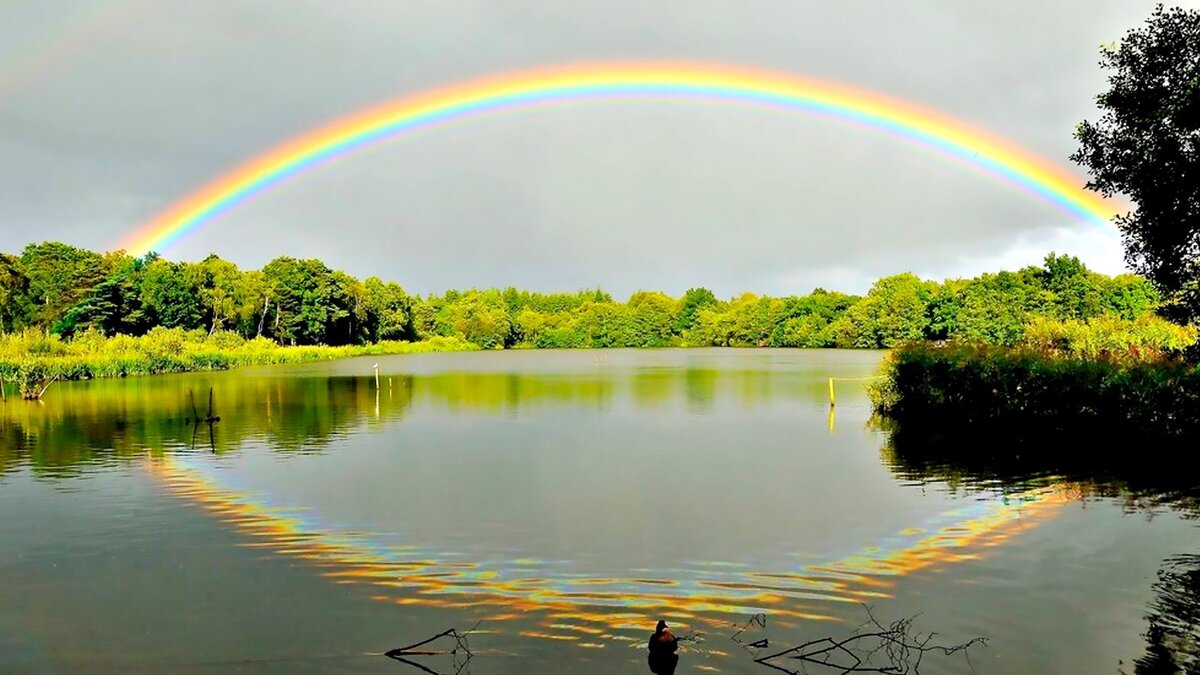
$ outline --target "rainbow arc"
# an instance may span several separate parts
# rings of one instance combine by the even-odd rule
[[[936,111],[901,100],[838,83],[770,71],[697,63],[600,63],[516,72],[414,95],[352,115],[298,137],[243,164],[174,204],[129,237],[122,246],[134,255],[163,250],[247,200],[331,160],[385,140],[433,127],[506,111],[524,110],[558,103],[597,100],[683,100],[734,104],[791,112],[857,126],[916,145],[977,170],[1053,206],[1075,220],[1112,232],[1108,224],[1117,211],[1116,204],[1084,189],[1079,178],[1055,164],[1007,140]]]

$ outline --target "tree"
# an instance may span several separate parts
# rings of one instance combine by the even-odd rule
[[[928,306],[936,290],[936,284],[925,281],[909,272],[879,279],[871,288],[867,296],[854,305],[839,321],[835,329],[838,346],[875,349],[892,347],[906,341],[923,339],[930,324]]]
[[[642,291],[633,294],[628,302],[631,324],[625,346],[634,347],[665,347],[670,345],[672,340],[672,326],[675,318],[676,302],[663,293]]]
[[[1092,272],[1076,257],[1052,253],[1045,257],[1044,269],[1039,275],[1042,286],[1053,294],[1060,319],[1085,319],[1103,314],[1104,290],[1101,281],[1102,277]]]
[[[157,253],[150,253],[140,258],[133,258],[122,252],[118,252],[104,256],[103,267],[111,270],[107,277],[90,289],[83,298],[66,312],[52,327],[53,332],[69,337],[82,330],[94,329],[106,335],[124,334],[129,335],[143,335],[158,325],[157,319],[144,303],[143,287],[146,270],[159,259]]]
[[[332,323],[341,318],[344,308],[339,308],[333,301],[339,290],[333,288],[333,272],[320,261],[312,259],[300,260],[288,257],[281,257],[271,262],[264,268],[263,272],[269,292],[274,301],[271,311],[274,323],[267,332],[275,337],[278,342],[285,344],[325,344],[328,339],[327,333]]]
[[[36,307],[34,321],[43,328],[48,328],[56,323],[97,285],[106,278],[110,270],[103,257],[95,253],[57,242],[28,245],[21,255],[21,262],[29,281],[29,293]]]
[[[146,267],[141,285],[141,299],[150,320],[154,325],[169,328],[195,329],[203,324],[201,304],[197,288],[188,277],[182,264],[169,262],[164,260],[156,260]]]
[[[960,304],[948,334],[951,339],[1001,345],[1014,345],[1023,337],[1025,326],[1033,316],[1048,313],[1053,310],[1055,296],[1036,282],[1041,268],[1028,268],[1019,273],[1005,272],[984,275],[966,282],[962,288]]]
[[[490,290],[488,291],[468,291],[442,309],[440,319],[451,326],[454,334],[460,335],[467,340],[486,349],[495,349],[502,348],[509,344],[509,338],[512,325],[508,313],[508,308],[500,291]]]
[[[680,307],[677,314],[674,328],[676,332],[681,334],[695,327],[698,315],[701,310],[718,308],[720,304],[714,295],[708,288],[690,288],[680,301]]]
[[[371,341],[390,340],[404,340],[411,338],[412,326],[410,307],[410,300],[402,287],[394,282],[384,282],[377,277],[370,277],[364,283],[365,305],[367,329],[367,339]]]
[[[1087,168],[1091,177],[1088,187],[1110,197],[1120,193],[1130,197],[1138,209],[1117,217],[1130,267],[1149,278],[1174,303],[1172,311],[1176,318],[1200,317],[1200,294],[1186,292],[1200,275],[1200,10],[1165,9],[1159,4],[1144,27],[1132,29],[1118,45],[1102,48],[1101,66],[1110,70],[1109,89],[1096,98],[1103,113],[1097,122],[1084,121],[1075,132],[1081,146],[1071,159]]]
[[[6,254],[0,254],[0,333],[19,330],[29,324],[33,308],[30,296],[30,281],[19,258]]]

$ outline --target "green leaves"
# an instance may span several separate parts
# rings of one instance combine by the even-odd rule
[[[1070,159],[1086,167],[1091,177],[1088,187],[1107,196],[1126,194],[1138,208],[1117,218],[1126,246],[1126,259],[1133,268],[1150,279],[1167,296],[1180,300],[1168,308],[1177,318],[1194,320],[1200,313],[1200,298],[1192,294],[1179,295],[1195,278],[1200,255],[1200,102],[1200,10],[1176,8],[1166,9],[1159,5],[1144,26],[1130,31],[1117,46],[1102,49],[1101,65],[1110,71],[1108,90],[1097,97],[1103,115],[1096,122],[1084,121],[1075,132],[1080,146]]]
[[[943,430],[949,426],[974,424],[1023,429],[1027,432],[1053,431],[1138,433],[1145,437],[1178,436],[1200,433],[1200,410],[1194,403],[1200,396],[1200,368],[1157,352],[1140,351],[1133,347],[1105,352],[1071,337],[1064,343],[1013,348],[955,343],[940,345],[912,342],[893,351],[883,363],[884,380],[868,389],[877,410],[904,426],[932,424]],[[1142,339],[1152,342],[1160,340],[1152,333],[1163,327],[1150,323],[1122,328],[1142,332]],[[1095,334],[1113,333],[1115,326],[1091,326]],[[1120,343],[1120,336],[1109,336]]]
[[[24,259],[0,255],[0,332],[51,326],[65,338],[87,334],[143,336],[157,327],[214,335],[233,334],[246,341],[261,336],[283,345],[359,345],[391,340],[459,339],[487,349],[513,348],[664,347],[674,346],[890,348],[914,340],[953,340],[1005,345],[1019,344],[1031,323],[1039,318],[1083,321],[1104,315],[1133,320],[1151,313],[1160,303],[1159,294],[1144,278],[1129,274],[1111,278],[1091,272],[1077,258],[1050,254],[1043,266],[936,283],[907,273],[879,279],[864,298],[820,289],[803,296],[761,297],[750,292],[723,302],[706,288],[691,288],[678,300],[660,292],[638,291],[624,303],[597,289],[570,293],[539,293],[514,289],[453,291],[421,298],[408,295],[400,285],[373,277],[362,282],[315,259],[276,258],[261,271],[246,271],[213,255],[198,263],[176,263],[149,256],[138,260],[120,253],[103,256],[58,244],[29,246]],[[52,297],[77,299],[55,316],[37,295],[53,288]],[[108,272],[99,278],[86,264]],[[25,257],[39,272],[31,275]]]

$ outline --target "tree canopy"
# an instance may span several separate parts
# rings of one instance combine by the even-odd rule
[[[1126,194],[1136,205],[1136,210],[1116,218],[1123,235],[1127,262],[1173,300],[1176,317],[1186,319],[1200,316],[1200,187],[1200,10],[1176,8],[1165,9],[1159,4],[1144,26],[1131,30],[1118,45],[1102,48],[1100,65],[1109,71],[1109,89],[1096,98],[1102,113],[1098,121],[1084,121],[1076,131],[1080,146],[1071,159],[1087,168],[1092,178],[1087,186],[1107,196]]]
[[[86,332],[140,336],[159,328],[267,338],[283,345],[360,345],[386,340],[422,340],[436,337],[461,338],[484,348],[551,348],[696,346],[888,348],[909,340],[965,340],[1003,345],[1018,344],[1035,319],[1084,320],[1102,316],[1135,319],[1153,312],[1160,295],[1144,278],[1132,275],[1110,277],[1091,272],[1075,257],[1051,254],[1041,266],[938,283],[906,273],[879,279],[864,297],[818,289],[804,295],[769,297],[748,293],[723,301],[706,288],[692,288],[678,299],[656,291],[639,291],[622,303],[600,289],[545,294],[512,288],[456,290],[421,297],[408,294],[399,284],[374,277],[361,281],[318,260],[279,257],[260,270],[244,270],[214,255],[198,262],[171,262],[152,254],[139,259],[120,253],[101,255],[56,242],[29,246],[21,257],[0,254],[0,333],[40,328],[68,338]]]

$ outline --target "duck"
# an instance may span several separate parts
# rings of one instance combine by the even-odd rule
[[[678,648],[678,640],[667,628],[667,623],[661,619],[657,624],[656,629],[649,640],[648,647],[651,654],[656,655],[674,654]]]

